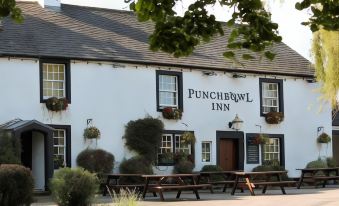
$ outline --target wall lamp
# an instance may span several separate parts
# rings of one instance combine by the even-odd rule
[[[235,78],[246,78],[246,75],[244,74],[237,73],[233,73],[232,77]]]
[[[229,128],[235,129],[236,131],[240,130],[243,124],[243,120],[241,120],[238,116],[238,114],[236,114],[235,118],[230,122],[228,124]]]
[[[309,78],[305,80],[309,83],[315,83],[316,81],[316,79],[314,78]]]
[[[213,71],[202,71],[203,75],[210,76],[216,76],[217,74]]]

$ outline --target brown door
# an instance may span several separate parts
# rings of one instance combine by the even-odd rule
[[[221,138],[219,142],[219,164],[222,169],[226,171],[235,170],[239,169],[238,168],[237,147],[238,142],[237,139],[233,139]]]

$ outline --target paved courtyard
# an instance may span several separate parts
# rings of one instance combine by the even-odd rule
[[[258,206],[339,206],[339,186],[334,187],[313,189],[315,188],[299,189],[286,189],[287,195],[282,195],[280,190],[268,190],[266,195],[262,195],[258,189],[256,192],[257,196],[250,196],[248,192],[242,193],[237,193],[233,196],[228,193],[217,192],[212,194],[207,191],[200,191],[201,200],[196,200],[195,195],[190,192],[183,192],[180,200],[175,200],[175,193],[169,192],[165,193],[166,202],[161,202],[158,198],[154,198],[149,193],[145,201],[140,201],[140,206],[194,206],[235,206],[241,206],[245,205]],[[38,196],[36,198],[37,202],[33,204],[34,206],[49,205],[57,205],[51,201],[51,196]],[[106,197],[98,196],[96,205],[109,205],[108,203],[112,202],[110,197]]]

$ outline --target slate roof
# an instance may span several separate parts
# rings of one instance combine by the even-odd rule
[[[282,43],[274,47],[274,51],[278,54],[275,60],[271,62],[264,58],[260,61],[256,60],[246,61],[242,61],[244,67],[240,68],[222,56],[222,54],[225,50],[229,30],[225,29],[225,36],[215,38],[211,42],[201,45],[191,56],[182,58],[175,58],[170,55],[163,52],[153,52],[149,50],[148,37],[152,30],[152,23],[139,23],[132,12],[62,4],[59,11],[40,7],[37,3],[31,2],[21,2],[17,4],[23,11],[25,20],[23,24],[16,24],[7,18],[3,22],[3,31],[0,32],[0,56],[20,56],[44,58],[50,57],[57,58],[65,58],[77,60],[91,60],[133,63],[163,66],[174,66],[195,69],[195,68],[231,71],[235,70],[237,71],[261,73],[276,74],[282,74],[294,76],[314,76],[314,71],[310,66],[310,62],[286,45]]]

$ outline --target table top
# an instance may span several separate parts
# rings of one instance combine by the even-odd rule
[[[332,167],[330,168],[311,168],[297,169],[295,170],[308,171],[327,171],[338,170],[339,168],[339,167]]]
[[[288,172],[286,171],[264,171],[260,172],[234,172],[232,173],[239,176],[252,175],[268,175],[279,174],[283,174]]]
[[[163,175],[142,175],[142,177],[149,178],[156,178],[171,177],[195,177],[201,175],[199,174],[165,174]]]
[[[204,175],[209,175],[218,174],[216,175],[221,174],[234,174],[236,172],[243,172],[241,171],[212,171],[208,172],[200,172],[197,174]]]
[[[115,177],[142,177],[142,174],[126,174],[112,173],[107,173],[103,174],[104,176]]]

